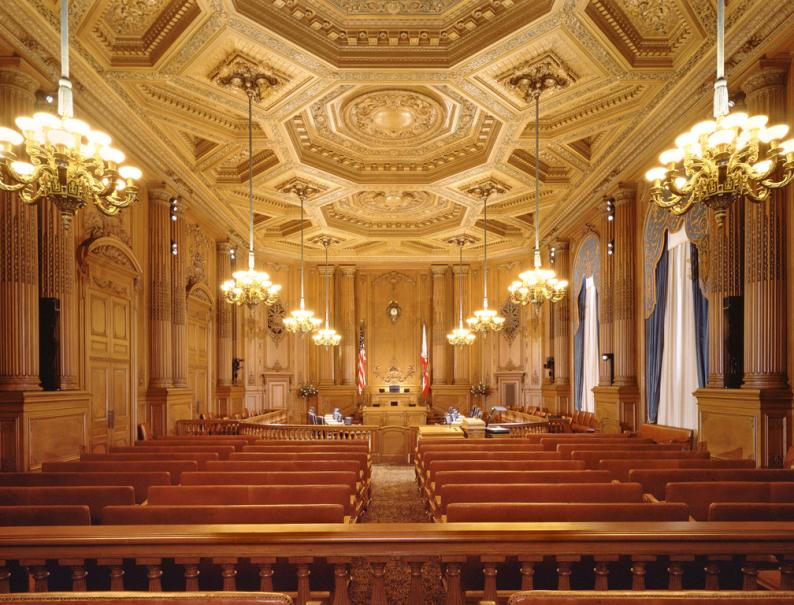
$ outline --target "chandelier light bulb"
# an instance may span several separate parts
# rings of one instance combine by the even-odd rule
[[[459,286],[458,290],[459,296],[459,322],[458,327],[452,330],[447,336],[448,343],[453,346],[468,346],[474,343],[476,336],[470,329],[464,327],[463,316],[463,282],[462,259],[462,251],[465,244],[465,240],[461,238],[457,243],[459,247]]]
[[[328,283],[330,275],[328,269],[328,249],[331,244],[330,238],[324,238],[322,242],[325,249],[325,267],[326,269],[324,279],[325,301],[325,327],[316,331],[312,337],[314,344],[320,346],[324,346],[326,349],[340,345],[341,337],[330,325],[329,314],[329,288]]]
[[[296,184],[289,191],[294,193],[299,197],[301,213],[300,228],[301,257],[300,268],[300,300],[298,309],[291,311],[290,316],[284,319],[283,323],[286,330],[291,333],[301,335],[309,334],[319,329],[322,324],[322,320],[316,317],[314,312],[305,308],[304,287],[304,203],[307,196],[314,192],[313,189],[302,184]]]

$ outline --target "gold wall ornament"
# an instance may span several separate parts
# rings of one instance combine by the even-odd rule
[[[724,0],[717,0],[717,71],[714,89],[713,120],[700,122],[676,138],[674,147],[663,152],[659,157],[661,165],[646,172],[646,178],[651,184],[650,196],[653,202],[675,214],[685,214],[696,204],[702,203],[712,210],[717,224],[721,225],[730,206],[743,196],[754,202],[766,202],[772,190],[787,186],[794,178],[794,139],[783,140],[790,130],[786,124],[767,126],[768,117],[764,115],[750,116],[743,112],[730,113],[724,54]]]
[[[553,269],[542,268],[540,245],[540,149],[539,100],[542,92],[567,86],[569,82],[565,74],[550,62],[535,66],[525,73],[515,75],[510,82],[535,102],[535,195],[536,207],[533,219],[535,231],[534,263],[532,268],[520,274],[518,279],[508,287],[512,302],[523,305],[531,304],[537,312],[541,304],[548,300],[558,303],[565,295],[569,283],[565,280],[558,280]]]
[[[396,324],[399,319],[401,315],[402,310],[400,306],[397,301],[393,300],[389,302],[386,308],[386,313],[388,317],[392,324]]]
[[[252,142],[253,134],[252,103],[257,94],[257,86],[260,79],[256,75],[252,76],[247,70],[236,74],[229,74],[229,84],[245,92],[248,98],[248,141],[249,171],[248,176],[249,216],[249,242],[248,269],[244,271],[237,271],[232,274],[232,279],[224,282],[221,287],[224,298],[228,303],[253,307],[260,303],[271,305],[277,301],[282,286],[271,283],[269,274],[255,270],[254,231],[253,187],[253,163]]]
[[[52,203],[59,209],[65,228],[69,228],[76,212],[90,203],[106,215],[115,215],[136,201],[138,192],[137,181],[143,176],[139,168],[123,165],[125,154],[111,145],[111,137],[103,132],[93,130],[86,122],[74,118],[72,84],[69,78],[69,50],[68,1],[61,1],[61,74],[58,93],[58,115],[40,111],[31,117],[18,117],[15,122],[22,134],[10,128],[0,127],[0,189],[16,193],[25,204],[35,204],[43,200]],[[23,144],[28,161],[20,159],[16,150]]]

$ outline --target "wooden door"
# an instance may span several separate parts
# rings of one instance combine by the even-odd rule
[[[211,410],[210,401],[212,397],[211,386],[211,363],[212,305],[207,293],[203,287],[194,287],[188,298],[188,317],[187,321],[188,339],[188,384],[193,394],[192,405],[192,413],[194,417]]]
[[[96,280],[87,291],[88,367],[88,389],[91,394],[91,451],[106,451],[112,445],[123,445],[129,443],[131,423],[131,371],[132,333],[130,300],[123,288],[111,287],[110,282]],[[107,287],[97,287],[98,283]]]

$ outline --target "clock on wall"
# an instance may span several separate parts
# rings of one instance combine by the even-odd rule
[[[399,318],[401,313],[401,309],[399,305],[396,301],[392,301],[386,306],[386,311],[389,318],[392,323],[396,323]]]

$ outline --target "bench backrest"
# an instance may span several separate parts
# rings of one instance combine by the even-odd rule
[[[91,515],[91,523],[96,524],[102,522],[102,509],[109,505],[135,505],[134,488],[127,486],[67,486],[65,487],[0,487],[0,506],[63,505],[84,505],[89,507]]]
[[[135,441],[134,447],[165,447],[174,446],[187,449],[194,446],[204,447],[226,446],[233,447],[236,451],[247,445],[251,443],[247,440],[228,437],[225,439],[220,439],[206,440],[202,437],[186,438],[175,439],[163,437],[156,440],[149,440]]]
[[[350,489],[347,485],[329,484],[325,485],[240,485],[160,486],[151,488],[147,505],[263,505],[286,504],[339,504],[345,508],[345,514],[352,516],[354,512]]]
[[[136,452],[124,453],[81,454],[80,461],[94,462],[109,461],[193,461],[197,462],[200,470],[205,462],[211,460],[219,460],[220,456],[216,453],[197,452],[187,453],[173,451],[168,453],[138,450]]]
[[[70,462],[43,462],[42,467],[43,472],[93,473],[164,472],[169,472],[172,484],[179,484],[182,472],[196,471],[201,468],[196,461],[184,460],[175,461],[161,460],[137,460],[123,459],[119,460],[78,461]]]
[[[707,520],[710,504],[716,502],[762,502],[777,503],[790,502],[794,493],[794,483],[783,483],[736,481],[714,481],[681,483],[671,482],[666,485],[666,501],[685,502],[690,506],[692,516],[697,520],[703,521]]]
[[[144,448],[137,446],[119,446],[110,448],[110,453],[141,453],[142,449],[147,453],[164,453],[168,454],[181,453],[189,454],[196,453],[214,453],[218,455],[219,459],[227,459],[231,453],[235,451],[234,446],[218,445],[195,445],[190,443],[183,446],[173,445],[155,445]]]
[[[103,512],[107,525],[154,524],[279,524],[302,523],[341,523],[345,521],[345,511],[343,506],[334,504],[316,504],[312,505],[270,505],[174,506],[107,506]]]
[[[492,461],[520,461],[531,463],[535,461],[550,460],[563,460],[562,456],[556,452],[533,451],[531,452],[471,452],[449,451],[442,451],[440,452],[428,452],[423,454],[422,459],[422,467],[426,470],[433,461],[450,460],[456,460],[463,461],[467,460]]]
[[[661,503],[657,504],[639,503],[566,503],[550,505],[543,503],[522,503],[507,502],[503,503],[455,503],[447,506],[446,522],[633,522],[645,521],[660,522],[689,521],[689,508],[683,503]]]
[[[508,605],[630,605],[635,602],[644,605],[701,605],[705,603],[714,602],[723,605],[755,605],[761,603],[772,605],[794,605],[794,591],[779,592],[756,591],[748,592],[734,592],[730,593],[713,591],[599,591],[557,591],[537,590],[537,591],[513,593],[508,601]]]
[[[583,434],[579,433],[572,437],[568,434],[555,434],[544,437],[540,439],[540,443],[545,450],[556,451],[559,444],[585,444],[589,445],[606,444],[653,444],[653,441],[624,435],[613,437],[601,437],[602,433],[592,434]]]
[[[0,486],[15,486],[24,487],[47,486],[84,486],[97,485],[130,486],[134,489],[136,502],[140,503],[146,500],[149,487],[156,485],[171,485],[171,475],[167,472],[128,472],[117,471],[113,472],[56,472],[0,473]]]
[[[794,521],[794,503],[754,503],[742,502],[738,503],[730,502],[716,502],[710,504],[708,512],[708,521]]]
[[[221,472],[294,472],[335,471],[361,473],[360,463],[356,461],[338,460],[315,460],[259,461],[230,460],[207,462],[206,471]]]
[[[689,447],[693,444],[694,430],[662,425],[642,423],[636,436],[653,439],[656,443],[677,443]]]
[[[322,440],[308,440],[304,441],[292,440],[278,440],[256,439],[250,445],[271,447],[298,448],[346,449],[361,450],[369,451],[369,440],[348,440],[344,441]]]
[[[575,444],[564,443],[556,445],[556,450],[568,459],[573,451],[601,451],[605,452],[616,451],[649,452],[660,452],[682,451],[679,445],[671,444],[659,444],[635,443],[619,442],[621,443]]]
[[[260,605],[292,605],[292,600],[287,594],[258,592],[212,592],[206,593],[196,592],[147,593],[135,592],[52,592],[48,593],[21,593],[0,595],[0,605],[37,605],[41,604],[66,605]]]
[[[549,471],[567,471],[584,470],[584,464],[580,461],[561,460],[519,461],[477,460],[433,460],[428,464],[427,475],[429,481],[434,481],[438,472],[455,471],[495,471],[518,472]]]
[[[609,483],[613,480],[611,474],[606,471],[570,470],[530,470],[521,471],[477,470],[449,470],[436,472],[433,477],[436,490],[442,485],[453,484],[499,483],[503,484],[542,483]]]
[[[687,468],[755,468],[755,462],[751,460],[725,460],[702,458],[677,458],[673,459],[667,458],[655,458],[651,459],[600,459],[595,466],[599,469],[610,471],[616,480],[623,481],[628,481],[629,471],[633,469],[664,469]]]
[[[642,502],[642,486],[636,483],[604,483],[582,484],[543,483],[545,484],[443,484],[437,492],[441,499],[440,506],[442,513],[446,513],[446,507],[453,502],[551,502],[556,503],[579,502],[603,503],[614,502]]]
[[[364,452],[344,451],[336,451],[332,452],[324,451],[304,451],[298,452],[294,451],[276,452],[258,452],[247,448],[257,446],[248,446],[241,452],[236,452],[230,456],[230,460],[326,460],[330,459],[337,460],[352,460],[357,461],[363,466],[369,465],[369,454]]]
[[[332,471],[290,472],[236,472],[222,473],[201,471],[197,472],[184,473],[182,479],[182,485],[310,485],[339,484],[351,487],[351,493],[355,492],[357,480],[357,474],[352,472]]]
[[[86,505],[38,505],[36,506],[0,506],[0,526],[26,526],[49,525],[91,525],[90,508]]]
[[[629,472],[629,480],[643,485],[645,491],[660,500],[665,498],[665,488],[668,483],[675,482],[746,481],[751,482],[794,481],[794,469],[670,469],[666,470],[656,469],[634,469]]]
[[[601,460],[608,459],[640,460],[679,459],[689,460],[693,459],[704,460],[709,460],[709,452],[681,451],[667,451],[659,452],[655,451],[625,450],[592,450],[586,449],[583,445],[582,449],[571,452],[570,459],[583,460],[588,468],[597,468]]]

